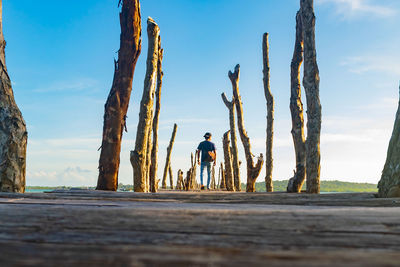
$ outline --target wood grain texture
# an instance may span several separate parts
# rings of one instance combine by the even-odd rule
[[[266,192],[273,192],[273,182],[272,178],[273,168],[273,144],[274,122],[274,98],[271,91],[270,84],[270,75],[269,52],[269,34],[265,33],[263,36],[262,46],[263,48],[263,74],[264,92],[267,103],[267,113],[266,146],[266,150],[265,161],[266,173],[265,180],[266,188]]]
[[[15,101],[11,80],[6,66],[5,53],[6,42],[4,38],[3,31],[2,1],[0,0],[0,191],[7,192],[25,192],[26,174],[26,159],[27,141],[28,135],[25,122],[21,112]]]
[[[240,95],[239,90],[240,68],[239,63],[235,68],[234,72],[229,71],[228,75],[230,80],[231,80],[233,92],[233,96],[235,103],[237,113],[238,127],[240,137],[244,148],[247,166],[247,183],[246,192],[255,192],[255,183],[261,171],[264,162],[262,153],[257,159],[257,163],[254,165],[253,155],[251,151],[251,146],[250,139],[245,129],[244,123],[243,110],[243,106]]]
[[[306,175],[307,193],[320,193],[320,144],[321,122],[321,105],[319,95],[319,87],[320,81],[316,50],[315,33],[315,17],[313,4],[314,0],[300,0],[301,9],[300,10],[302,23],[304,47],[304,70],[303,85],[305,90],[307,103],[307,128],[306,151]]]
[[[237,144],[236,130],[235,119],[235,101],[233,95],[231,101],[228,100],[224,92],[223,94],[222,92],[221,96],[224,103],[227,108],[228,108],[229,112],[230,131],[231,139],[231,145],[232,163],[234,179],[234,186],[235,191],[240,192],[241,190],[240,168],[239,160],[239,156]]]
[[[306,178],[306,153],[305,140],[304,127],[303,104],[301,98],[300,68],[303,61],[303,33],[300,10],[298,11],[296,17],[296,34],[294,51],[291,66],[291,85],[290,108],[292,120],[292,128],[291,132],[293,140],[295,152],[296,166],[293,178],[290,179],[288,184],[287,191],[293,193],[299,193],[301,190]]]
[[[169,144],[167,148],[167,153],[166,158],[163,175],[162,182],[162,188],[165,189],[167,188],[167,178],[168,168],[170,167],[171,161],[171,155],[177,131],[177,124],[174,124],[173,132],[172,133]]]
[[[116,191],[118,186],[118,175],[120,160],[121,143],[124,127],[126,131],[126,116],[129,104],[132,88],[132,82],[137,61],[141,52],[141,17],[139,0],[123,0],[120,16],[121,35],[120,38],[120,48],[118,52],[118,61],[115,62],[115,68],[114,77],[111,89],[105,105],[105,109],[101,150],[99,161],[99,174],[98,178],[97,189],[102,190],[109,190]]]
[[[0,266],[172,266],[265,266],[268,262],[268,266],[397,266],[400,259],[400,224],[397,217],[400,212],[400,199],[377,199],[371,194],[333,194],[321,195],[274,193],[256,193],[252,194],[219,192],[167,192],[162,190],[157,194],[76,190],[78,191],[60,191],[49,194],[0,194],[0,254],[8,256],[0,258]]]

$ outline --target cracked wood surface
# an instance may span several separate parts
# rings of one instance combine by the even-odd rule
[[[0,253],[8,256],[0,258],[0,266],[172,266],[241,266],[246,265],[263,266],[267,263],[272,266],[397,266],[400,259],[400,223],[398,219],[400,212],[400,199],[377,199],[371,194],[334,194],[320,195],[273,193],[257,193],[253,194],[218,192],[161,192],[157,194],[148,194],[125,192],[77,191],[56,191],[50,194],[0,194]]]

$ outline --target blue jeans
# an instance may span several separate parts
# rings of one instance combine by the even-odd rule
[[[209,188],[211,175],[211,170],[212,162],[201,162],[200,169],[200,175],[201,185],[205,185],[203,183],[203,176],[204,170],[207,166],[207,173],[208,177],[207,184],[207,188]]]

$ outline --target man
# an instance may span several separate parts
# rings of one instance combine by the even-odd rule
[[[215,144],[211,142],[211,137],[212,137],[211,133],[208,132],[204,135],[205,141],[201,142],[198,147],[197,150],[197,155],[198,163],[200,166],[200,174],[201,186],[201,190],[204,190],[203,175],[205,167],[207,169],[208,178],[207,183],[207,189],[209,189],[211,177],[211,165],[213,162],[215,167],[216,163],[216,149]],[[201,163],[200,160],[200,151],[201,153]]]

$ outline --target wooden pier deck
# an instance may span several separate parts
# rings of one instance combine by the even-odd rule
[[[163,192],[156,194],[140,194],[128,192],[117,193],[77,190],[35,194],[0,194],[0,266],[400,266],[400,199],[377,199],[371,194],[336,194],[316,195],[276,193],[269,194],[263,193],[191,192]]]

